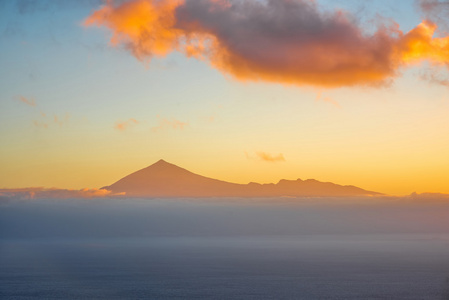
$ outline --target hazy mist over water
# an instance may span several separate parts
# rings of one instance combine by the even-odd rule
[[[331,198],[285,199],[113,199],[26,200],[4,199],[0,205],[0,299],[125,299],[387,299],[449,299],[449,203],[442,201],[416,201],[398,198],[336,199]]]

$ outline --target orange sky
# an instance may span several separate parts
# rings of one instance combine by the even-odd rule
[[[170,1],[133,0],[124,2],[110,1],[98,6],[86,3],[52,6],[12,1],[1,10],[0,80],[0,188],[53,187],[73,189],[101,188],[138,169],[148,166],[161,158],[202,175],[238,183],[259,182],[276,182],[281,179],[312,178],[397,195],[427,192],[449,193],[448,175],[449,171],[449,31],[447,11],[433,1],[378,1],[356,5],[351,1],[269,1],[246,0],[242,2],[202,0],[176,0]]]

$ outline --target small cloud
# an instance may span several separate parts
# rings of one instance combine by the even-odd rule
[[[120,131],[124,131],[133,126],[140,123],[135,119],[131,118],[127,120],[122,122],[120,121],[116,122],[114,126],[114,128]]]
[[[174,119],[168,120],[170,119],[162,118],[158,117],[159,121],[159,125],[155,127],[152,128],[152,131],[155,132],[162,130],[169,129],[173,129],[178,130],[176,129],[182,130],[185,128],[184,127],[188,126],[188,123],[184,122]]]
[[[256,153],[260,160],[268,162],[278,162],[285,161],[285,159],[282,153],[278,154],[279,155],[274,155],[264,152],[256,152]]]
[[[35,107],[36,106],[36,102],[35,102],[34,98],[27,98],[23,96],[22,97],[21,95],[16,98],[23,103],[27,104],[27,105]]]
[[[255,158],[247,152],[245,150],[245,154],[246,158],[250,160],[257,159],[261,161],[268,162],[284,162],[286,161],[284,156],[282,153],[276,154],[278,155],[273,155],[269,153],[261,151],[256,152],[256,154],[257,158]]]

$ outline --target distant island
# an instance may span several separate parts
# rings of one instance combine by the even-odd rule
[[[111,185],[100,188],[67,189],[39,187],[9,188],[0,188],[0,202],[7,201],[11,199],[62,199],[115,197],[122,198],[131,198],[135,197],[148,198],[180,198],[235,197],[248,198],[303,197],[384,197],[393,198],[397,197],[363,189],[350,185],[341,185],[329,182],[321,182],[314,179],[300,180],[288,180],[282,179],[278,183],[262,184],[252,182],[247,184],[232,183],[202,176],[170,163],[162,159],[151,165],[124,177]],[[449,194],[435,193],[414,193],[402,197],[415,201],[420,200],[445,200],[449,199]]]
[[[113,194],[124,194],[129,197],[247,197],[340,197],[363,196],[381,196],[381,193],[366,190],[353,186],[345,186],[327,182],[321,182],[313,179],[303,180],[299,179],[295,180],[288,180],[282,179],[276,184],[261,184],[257,183],[241,184],[227,182],[202,176],[191,172],[161,159],[157,162],[145,168],[135,172],[121,179],[109,186],[106,186],[100,189],[109,191]]]

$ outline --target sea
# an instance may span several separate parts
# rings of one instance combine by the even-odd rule
[[[416,201],[408,199],[339,199],[325,198],[233,199],[9,199],[0,200],[0,299],[421,299],[449,299],[449,203],[442,201]]]

